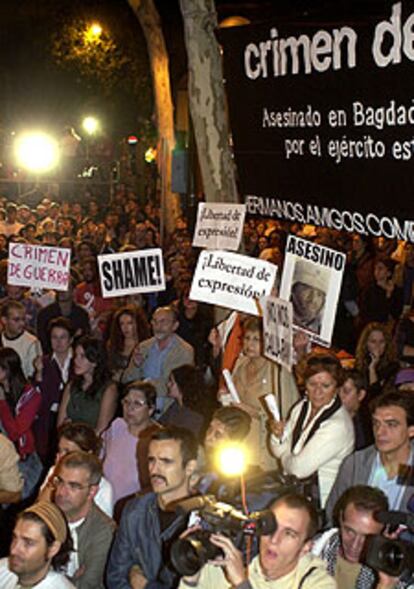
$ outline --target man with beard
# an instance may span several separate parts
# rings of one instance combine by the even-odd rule
[[[169,566],[169,553],[171,544],[186,529],[187,517],[177,515],[171,505],[190,494],[190,480],[196,469],[197,461],[197,443],[192,433],[182,428],[170,427],[153,434],[149,445],[148,462],[152,492],[137,498],[128,503],[123,512],[121,521],[110,556],[107,572],[107,589],[140,589],[146,587],[175,587],[178,581],[177,573]]]
[[[122,380],[125,384],[134,380],[150,380],[157,389],[157,408],[160,412],[165,408],[167,396],[167,384],[170,374],[173,369],[186,364],[194,365],[194,349],[174,332],[179,328],[176,313],[172,307],[160,307],[155,310],[151,321],[153,332],[153,337],[139,343],[128,366],[123,375]]]
[[[9,557],[0,560],[0,588],[5,589],[20,589],[36,587],[36,589],[74,589],[74,587],[59,570],[67,563],[71,543],[68,540],[67,524],[62,513],[54,504],[47,502],[38,502],[19,515],[13,533],[13,537]]]

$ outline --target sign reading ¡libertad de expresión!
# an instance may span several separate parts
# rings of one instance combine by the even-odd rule
[[[412,195],[412,171],[414,160],[414,1],[409,0],[377,4],[375,16],[356,11],[356,3],[351,2],[345,19],[338,21],[332,13],[314,22],[301,19],[300,24],[285,22],[232,28],[219,31],[224,52],[224,65],[234,149],[241,189],[249,213],[312,224],[377,236],[414,240],[414,211]]]
[[[206,250],[200,254],[194,275],[190,295],[190,299],[217,305],[247,313],[258,315],[258,307],[256,302],[259,298],[270,294],[275,282],[277,270],[277,266],[262,260],[226,251],[210,251]]]
[[[246,209],[245,204],[215,203],[200,203],[198,206],[197,223],[194,231],[193,246],[211,249],[215,249],[238,250],[242,235]]]
[[[98,256],[99,272],[103,297],[112,297],[128,295],[139,293],[147,293],[165,290],[165,279],[162,252],[159,248],[144,250],[139,250],[131,252],[103,255]]]

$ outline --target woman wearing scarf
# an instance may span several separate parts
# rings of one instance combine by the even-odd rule
[[[342,404],[338,395],[338,390],[344,379],[342,368],[336,357],[330,354],[310,354],[305,364],[303,375],[306,392],[305,398],[294,407],[287,422],[272,422],[271,448],[273,453],[280,461],[285,473],[294,475],[301,479],[310,479],[315,497],[319,499],[321,507],[323,508],[343,459],[354,450],[354,431],[351,418]]]

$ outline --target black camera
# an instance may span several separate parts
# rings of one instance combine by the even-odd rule
[[[414,572],[414,547],[412,543],[402,539],[394,540],[378,535],[369,537],[368,536],[365,548],[365,556],[364,560],[367,565],[373,569],[383,572],[394,577],[405,577],[410,578]],[[414,515],[403,512],[391,511],[389,512],[380,512],[375,515],[375,519],[380,522],[392,527],[397,527],[400,525],[406,525],[412,534],[414,531]]]
[[[199,512],[201,529],[190,534],[185,538],[179,539],[172,544],[171,551],[171,561],[177,571],[180,575],[195,575],[207,561],[223,554],[221,550],[210,542],[210,534],[215,533],[221,533],[230,538],[236,546],[240,544],[241,540],[244,536],[257,536],[271,534],[277,529],[277,524],[273,513],[269,510],[256,512],[246,515],[229,504],[217,502],[214,496],[201,496],[182,501],[177,508],[187,513],[194,510]]]
[[[411,575],[414,571],[414,549],[411,543],[403,540],[392,540],[382,536],[372,536],[367,539],[365,562],[368,566],[376,570],[382,571],[388,575],[395,577],[400,577],[403,573],[410,572]]]

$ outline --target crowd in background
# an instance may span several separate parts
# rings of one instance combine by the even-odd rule
[[[299,331],[294,340],[296,362],[292,374],[264,357],[262,319],[234,312],[217,327],[212,306],[191,300],[189,294],[198,252],[192,245],[191,228],[184,217],[178,219],[173,233],[161,241],[159,208],[150,203],[142,204],[127,186],[120,186],[109,205],[88,191],[78,199],[59,201],[48,194],[33,208],[0,197],[0,305],[1,309],[0,358],[0,501],[3,505],[0,544],[3,555],[8,555],[15,514],[26,507],[20,527],[38,505],[56,504],[66,516],[71,534],[61,534],[59,515],[44,506],[39,515],[54,523],[61,545],[71,536],[76,548],[68,551],[67,577],[79,589],[106,587],[143,587],[142,580],[158,582],[153,588],[177,586],[178,578],[167,574],[165,554],[145,575],[143,562],[135,562],[130,542],[140,543],[128,526],[135,513],[127,499],[148,496],[144,510],[151,512],[150,498],[163,496],[157,486],[170,479],[157,465],[162,459],[153,448],[174,448],[175,441],[192,446],[174,427],[188,431],[203,451],[182,461],[193,466],[182,475],[194,493],[218,491],[222,483],[212,467],[211,450],[221,439],[243,438],[250,450],[250,474],[277,470],[305,482],[315,505],[325,514],[325,526],[333,526],[335,505],[351,487],[366,485],[365,494],[346,500],[363,511],[375,511],[363,503],[373,489],[382,490],[371,501],[380,508],[408,510],[414,484],[408,478],[401,490],[396,481],[401,464],[413,465],[411,439],[414,435],[414,306],[414,244],[267,219],[246,218],[242,248],[245,254],[277,265],[280,280],[288,234],[293,234],[345,253],[347,260],[339,299],[331,349],[315,348]],[[96,256],[162,246],[167,288],[160,292],[106,299],[102,297]],[[65,247],[71,249],[71,277],[68,291],[36,290],[7,284],[8,242],[17,242]],[[401,580],[367,575],[360,563],[345,586],[346,572],[336,579],[339,587],[407,587]],[[241,400],[237,406],[229,402],[222,369],[230,370]],[[268,413],[260,397],[273,392],[281,415],[277,420]],[[87,507],[74,504],[68,493],[95,488]],[[173,517],[159,500],[161,533],[173,527]],[[260,494],[252,499],[254,508],[267,506],[275,497]],[[100,551],[91,567],[92,539],[101,533]],[[69,482],[68,473],[78,469],[88,478]],[[400,439],[394,444],[390,427],[400,427]],[[95,512],[87,534],[83,526],[92,508]],[[352,459],[361,467],[361,475],[350,474]],[[372,526],[373,533],[382,533],[384,526]],[[12,546],[18,542],[18,532],[13,533]],[[345,545],[342,555],[350,563]],[[113,519],[121,524],[117,533]]]

